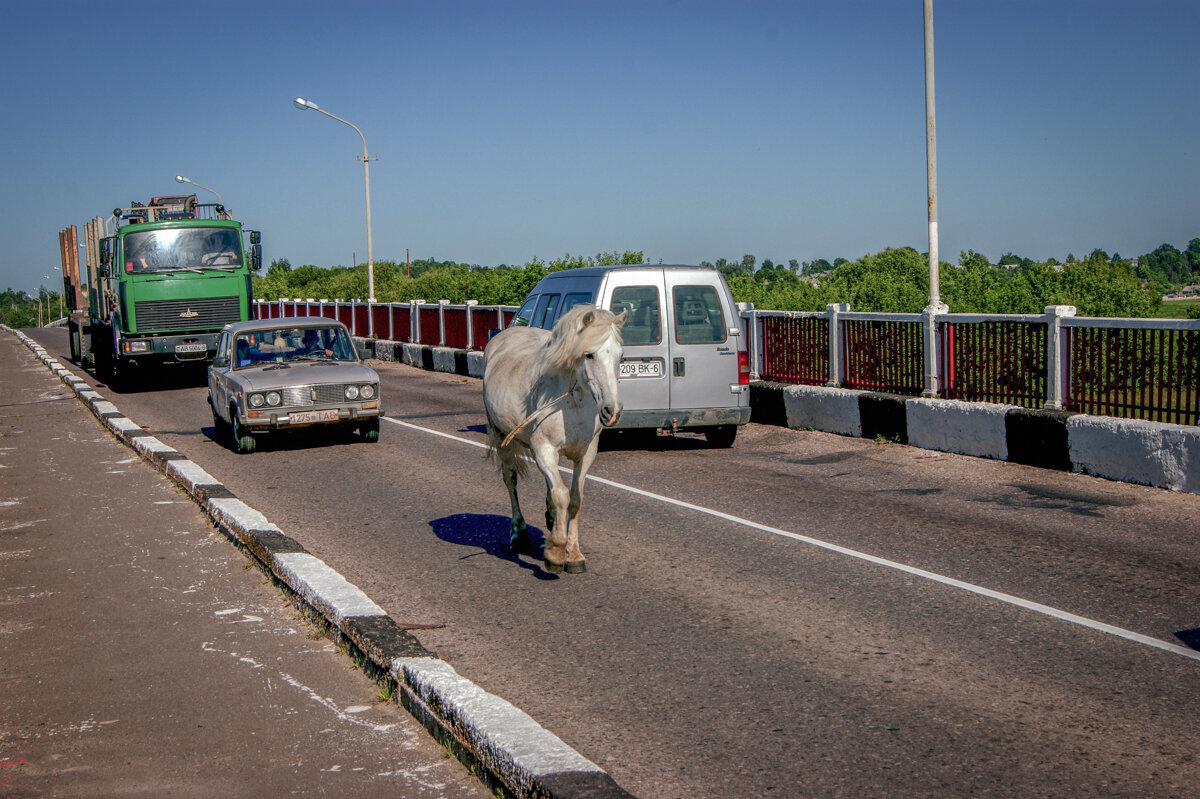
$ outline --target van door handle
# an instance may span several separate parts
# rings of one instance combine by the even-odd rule
[[[679,377],[685,376],[685,361],[683,357],[677,357],[673,359],[673,370],[674,376]]]

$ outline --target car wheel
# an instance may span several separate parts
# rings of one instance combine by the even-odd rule
[[[244,427],[238,423],[235,415],[232,422],[233,440],[237,454],[247,454],[256,450],[256,439],[246,431]]]
[[[379,440],[380,424],[379,419],[375,418],[367,422],[362,423],[359,427],[359,432],[367,442],[375,443]]]
[[[712,447],[717,448],[728,448],[732,446],[736,438],[738,429],[736,425],[722,425],[705,429],[705,435],[707,443]]]

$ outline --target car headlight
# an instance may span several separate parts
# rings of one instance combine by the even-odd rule
[[[358,386],[352,385],[347,385],[344,392],[346,400],[354,400],[358,398],[359,394],[359,390]]]
[[[266,396],[266,401],[267,405],[274,407],[279,405],[281,402],[281,395],[277,392],[269,392]]]
[[[376,392],[374,385],[363,385],[360,390],[360,396],[364,399],[370,399],[374,397]]]
[[[251,394],[249,397],[249,405],[254,408],[259,408],[263,406],[265,401],[263,394]]]

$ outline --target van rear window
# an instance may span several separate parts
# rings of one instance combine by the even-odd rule
[[[727,330],[718,296],[714,287],[710,285],[700,285],[692,286],[680,285],[673,288],[673,296],[676,342],[683,344],[703,344],[724,342],[727,337]]]
[[[654,286],[631,286],[614,288],[612,296],[610,310],[615,313],[628,312],[628,316],[621,330],[623,343],[627,346],[654,345],[661,343],[660,302],[658,291]]]

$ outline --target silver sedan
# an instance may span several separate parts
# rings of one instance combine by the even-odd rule
[[[218,439],[226,441],[239,452],[254,452],[257,437],[270,432],[324,426],[357,432],[368,442],[377,441],[382,410],[377,373],[365,364],[344,324],[320,316],[250,321],[224,327],[208,375],[208,398]]]

